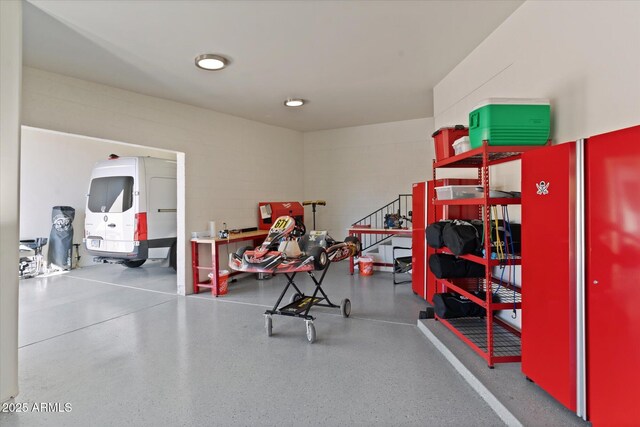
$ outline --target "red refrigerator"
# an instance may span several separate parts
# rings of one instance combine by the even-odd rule
[[[640,125],[582,140],[539,149],[524,154],[522,158],[522,279],[523,283],[522,368],[524,374],[566,406],[595,425],[640,426],[637,385],[640,381],[640,198]]]

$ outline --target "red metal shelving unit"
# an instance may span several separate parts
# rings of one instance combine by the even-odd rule
[[[487,314],[485,318],[442,319],[436,316],[436,320],[440,322],[488,362],[490,369],[495,363],[516,362],[521,361],[520,331],[493,315],[495,311],[521,308],[522,303],[519,287],[493,276],[493,268],[500,265],[511,266],[521,265],[521,257],[510,257],[504,260],[491,259],[473,255],[463,255],[459,257],[481,264],[485,267],[485,277],[481,279],[436,279],[438,291],[452,291],[464,296],[486,309]],[[479,217],[484,221],[484,230],[490,230],[491,206],[520,205],[520,198],[491,198],[489,187],[489,167],[499,164],[519,160],[523,152],[539,148],[538,146],[491,146],[485,141],[482,147],[433,163],[433,180],[437,179],[437,170],[441,168],[476,168],[478,172],[478,184],[483,187],[485,197],[469,199],[438,200],[434,198],[431,202],[433,206],[449,205],[454,206],[475,205],[479,206]],[[491,254],[491,238],[486,238],[484,244],[484,254]],[[482,300],[470,292],[478,290],[485,291],[486,299]],[[444,248],[435,251],[442,253],[450,253],[448,249]],[[493,302],[494,294],[499,296],[499,302]],[[443,217],[434,220],[448,219]]]

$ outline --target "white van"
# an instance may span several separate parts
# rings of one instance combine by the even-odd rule
[[[170,267],[176,268],[177,202],[176,175],[176,161],[147,157],[115,157],[109,160],[97,162],[92,171],[86,208],[84,241],[87,252],[94,257],[94,262],[121,263],[130,268],[140,267],[147,259],[169,259]]]

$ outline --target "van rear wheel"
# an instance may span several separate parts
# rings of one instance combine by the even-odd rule
[[[131,268],[136,268],[141,266],[147,261],[143,259],[144,260],[126,261],[123,263],[126,267]]]

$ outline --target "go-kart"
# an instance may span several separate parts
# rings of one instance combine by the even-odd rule
[[[288,278],[287,284],[272,309],[265,312],[265,326],[268,337],[272,335],[272,315],[280,315],[305,318],[307,339],[312,344],[317,337],[313,323],[314,317],[308,314],[312,306],[339,308],[343,317],[349,317],[352,305],[348,299],[343,299],[340,305],[333,304],[322,288],[322,283],[331,263],[359,254],[360,250],[360,241],[354,236],[347,237],[344,242],[335,241],[324,231],[311,231],[307,236],[304,224],[288,216],[282,216],[275,221],[263,243],[254,249],[250,247],[241,248],[229,257],[229,268],[241,272],[274,274],[282,273]],[[307,272],[316,286],[312,295],[305,295],[294,282],[295,275],[299,272]],[[289,304],[278,307],[291,285],[296,290],[289,300]],[[323,272],[319,280],[314,276],[314,270]]]
[[[307,236],[304,224],[288,216],[281,216],[275,221],[263,243],[254,249],[250,247],[241,248],[234,254],[230,254],[229,261],[229,267],[237,271],[252,273],[287,273],[318,270],[324,270],[330,262],[337,262],[356,255],[360,252],[360,242],[356,237],[352,236],[347,237],[344,242],[338,242],[329,236],[326,231],[311,231]]]

